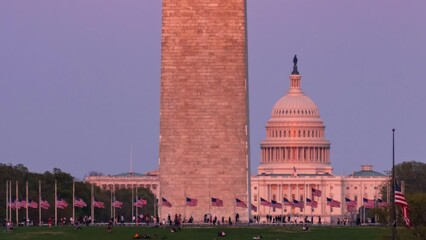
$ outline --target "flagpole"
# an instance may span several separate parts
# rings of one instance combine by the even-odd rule
[[[110,218],[113,218],[113,207],[112,200],[113,202],[112,197],[113,199],[112,187],[110,189]]]
[[[136,225],[137,227],[138,225],[138,219],[139,221],[138,216],[139,218],[138,213],[138,208],[137,203],[135,207],[135,211],[136,219],[135,217]],[[135,192],[135,194],[138,202],[139,199],[138,196],[138,187],[136,187]]]
[[[91,184],[91,222],[93,225],[94,221],[94,184]]]
[[[208,186],[209,192],[208,190],[209,194],[209,200],[208,201],[210,202],[209,205],[209,215],[211,215],[211,203],[213,202],[211,202],[210,187],[210,178],[208,182]]]
[[[24,226],[28,226],[28,222],[29,224],[28,219],[28,181],[26,181],[26,206],[24,206],[26,210],[26,215],[25,222]]]
[[[8,209],[9,205],[9,201],[7,200],[9,200],[8,195],[9,191],[8,186],[8,180],[6,180],[6,202],[5,200],[6,204],[6,210],[5,212],[6,216],[5,218],[7,221],[9,212],[8,210],[10,209]]]
[[[396,228],[397,224],[396,219],[396,215],[395,196],[395,129],[392,129],[392,175],[393,191],[392,195],[393,197],[392,202],[393,210],[393,214],[392,233],[392,239],[395,240],[396,238]]]
[[[114,183],[112,190],[113,188],[113,192],[114,202],[116,200],[115,193],[115,185]],[[113,212],[114,210],[113,214],[115,220],[116,217],[116,207],[114,205]]]
[[[13,202],[12,201],[12,181],[9,181],[9,203]],[[9,210],[9,222],[12,222],[12,208],[10,205]]]
[[[73,222],[75,222],[75,182],[73,178],[72,193],[73,198],[72,203],[72,214]],[[72,222],[71,224],[73,224]]]
[[[131,193],[132,191],[131,206],[131,210],[132,208],[131,214],[131,218],[133,222],[134,212],[134,205],[133,207],[134,199],[135,199],[134,196],[134,187],[132,183]],[[136,222],[136,217],[135,220]]]
[[[16,204],[19,200],[18,189],[18,182],[17,180],[15,185],[16,193],[15,202]],[[18,208],[16,205],[15,210],[16,222],[16,226],[18,226],[19,221],[18,212]]]
[[[184,207],[184,217],[185,219],[187,215],[186,210],[186,205],[187,207],[186,200],[187,196],[186,191],[187,184],[186,183],[186,179],[185,181],[184,193],[185,197],[184,195],[185,202]],[[169,209],[169,213],[170,215],[170,211]]]
[[[39,180],[39,207],[38,205],[39,209],[39,226],[41,226],[41,180]]]
[[[55,196],[54,200],[55,210],[55,226],[57,226],[57,181],[55,178],[55,190],[54,188]]]

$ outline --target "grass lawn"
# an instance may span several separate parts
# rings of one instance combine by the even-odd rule
[[[245,240],[249,240],[258,234],[262,236],[264,240],[294,240],[305,239],[314,240],[318,239],[335,240],[346,239],[344,240],[376,239],[380,240],[391,239],[391,233],[389,229],[381,227],[311,227],[308,231],[304,231],[299,227],[221,227],[185,228],[174,233],[171,232],[169,228],[125,227],[114,227],[111,233],[108,233],[104,227],[85,227],[81,230],[77,230],[72,227],[54,227],[50,229],[46,227],[21,227],[11,232],[5,232],[2,228],[0,235],[1,240],[23,239],[30,240],[36,239],[47,240],[83,240],[87,239],[94,240],[117,240],[132,239],[135,233],[148,234],[152,239],[185,240],[194,239],[207,240],[212,239]],[[408,230],[403,229],[399,231],[399,239],[415,239]],[[217,237],[218,231],[225,231],[226,237]]]

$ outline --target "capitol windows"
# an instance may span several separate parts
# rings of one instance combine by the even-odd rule
[[[284,129],[284,137],[286,137],[286,131]]]
[[[356,191],[358,187],[356,186],[354,188]]]
[[[253,199],[256,203],[257,201],[257,195],[254,195],[254,199]]]
[[[358,198],[356,194],[354,197],[354,201],[357,202]]]

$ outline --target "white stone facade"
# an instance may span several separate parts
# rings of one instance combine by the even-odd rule
[[[380,186],[387,181],[387,177],[372,170],[372,165],[365,165],[361,171],[354,173],[349,176],[337,176],[333,175],[330,159],[330,143],[325,137],[325,126],[320,117],[319,110],[313,101],[301,91],[301,76],[298,72],[296,63],[293,72],[290,76],[290,88],[286,95],[280,98],[274,106],[269,120],[266,125],[266,137],[261,143],[261,155],[257,175],[251,177],[251,197],[253,205],[257,207],[258,211],[252,211],[252,215],[260,215],[261,219],[268,214],[274,216],[280,215],[303,216],[321,216],[323,222],[329,222],[335,218],[343,218],[355,213],[347,212],[345,204],[345,197],[357,202],[356,210],[363,205],[363,198],[372,199],[380,198]],[[303,209],[284,205],[282,209],[260,205],[260,197],[270,202],[273,200],[282,204],[284,197],[290,201],[297,200],[303,203]],[[327,197],[340,202],[340,208],[327,206]],[[306,206],[306,198],[319,202],[317,207]],[[312,188],[321,191],[321,197],[312,196]]]

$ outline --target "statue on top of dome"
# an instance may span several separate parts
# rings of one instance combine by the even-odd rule
[[[294,65],[293,68],[292,75],[299,75],[299,73],[297,67],[297,61],[298,63],[297,55],[294,55],[293,61]]]

